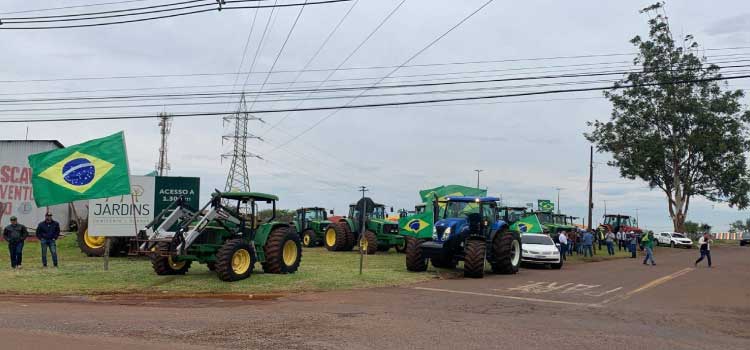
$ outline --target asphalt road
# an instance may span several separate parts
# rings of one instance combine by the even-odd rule
[[[78,297],[52,298],[0,296],[0,349],[193,349],[212,348],[345,349],[548,349],[556,348],[595,349],[750,349],[750,248],[722,247],[714,250],[714,268],[692,267],[698,251],[662,248],[656,251],[656,266],[643,266],[640,258],[565,266],[563,270],[525,269],[513,276],[492,275],[480,280],[458,279],[437,280],[405,287],[291,295],[272,300],[158,299],[139,297],[90,299]]]

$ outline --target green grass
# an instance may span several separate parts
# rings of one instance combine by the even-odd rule
[[[74,235],[57,241],[60,260],[60,269],[42,269],[39,242],[26,242],[24,249],[23,270],[11,271],[6,242],[0,246],[0,294],[46,294],[71,295],[133,293],[174,293],[178,294],[201,293],[257,294],[264,293],[317,291],[402,285],[437,278],[438,272],[432,269],[425,273],[411,273],[406,271],[404,256],[393,251],[366,257],[364,275],[358,274],[359,256],[356,252],[329,252],[323,248],[304,249],[301,266],[297,273],[285,275],[264,274],[259,263],[250,279],[229,283],[220,281],[214,273],[209,271],[205,265],[194,264],[185,276],[156,276],[148,259],[120,257],[110,258],[109,271],[103,271],[103,259],[84,256],[79,250]]]

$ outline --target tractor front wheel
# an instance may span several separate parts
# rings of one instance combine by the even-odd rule
[[[254,268],[255,260],[255,250],[250,244],[241,239],[233,239],[225,242],[217,252],[215,270],[220,280],[230,282],[249,278]]]
[[[325,232],[324,240],[324,244],[327,250],[332,251],[342,251],[347,249],[345,248],[349,245],[348,238],[349,233],[345,224],[339,223],[333,223],[329,225]]]
[[[172,256],[162,256],[154,253],[151,257],[151,261],[153,269],[157,275],[184,275],[189,269],[191,265],[191,261],[175,261]],[[160,250],[166,250],[168,243],[160,243]]]
[[[486,242],[478,239],[471,239],[466,241],[464,263],[464,276],[471,278],[482,278],[484,275],[484,265],[486,253]]]
[[[494,260],[492,264],[492,269],[494,273],[505,274],[514,274],[518,272],[520,266],[521,256],[521,242],[519,234],[515,232],[507,232],[503,233],[498,233],[494,239],[492,245]]]
[[[427,267],[427,259],[423,256],[420,244],[424,241],[411,237],[406,237],[406,266],[408,271],[419,272],[426,271]]]
[[[363,252],[368,255],[372,255],[376,253],[378,249],[377,237],[374,232],[369,231],[365,231],[363,235],[359,241],[360,249]]]
[[[302,256],[302,245],[299,237],[297,233],[287,227],[277,227],[271,231],[264,247],[265,256],[265,260],[262,264],[264,272],[276,274],[283,274],[296,272],[300,264]]]
[[[302,242],[305,247],[313,247],[317,246],[317,238],[314,231],[312,229],[308,229],[302,232]]]
[[[407,244],[406,239],[404,239],[403,243],[394,245],[395,249],[398,253],[405,253]]]

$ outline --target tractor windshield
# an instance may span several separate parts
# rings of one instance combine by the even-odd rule
[[[508,212],[508,218],[509,222],[515,222],[521,219],[526,213],[526,211],[522,209],[510,209]]]
[[[311,209],[305,211],[305,220],[309,220],[312,221],[317,220],[321,220],[325,219],[325,210],[321,209]]]
[[[553,223],[553,217],[552,213],[539,212],[538,214],[538,218],[541,224],[549,224]]]
[[[565,223],[565,217],[561,215],[555,215],[554,218],[554,222],[555,224],[564,225]]]
[[[371,218],[378,219],[384,219],[385,217],[385,207],[383,206],[376,206],[371,213]]]
[[[462,218],[472,213],[479,213],[479,207],[475,203],[465,202],[447,202],[444,213],[444,218]]]

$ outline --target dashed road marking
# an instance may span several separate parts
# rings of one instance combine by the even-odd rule
[[[593,307],[599,307],[602,305],[588,303],[574,302],[555,300],[532,298],[521,297],[496,294],[462,291],[443,289],[420,287],[414,287],[414,289],[421,290],[437,292],[460,294],[481,296],[499,298],[525,301],[543,303],[559,304],[568,305],[580,306]]]

